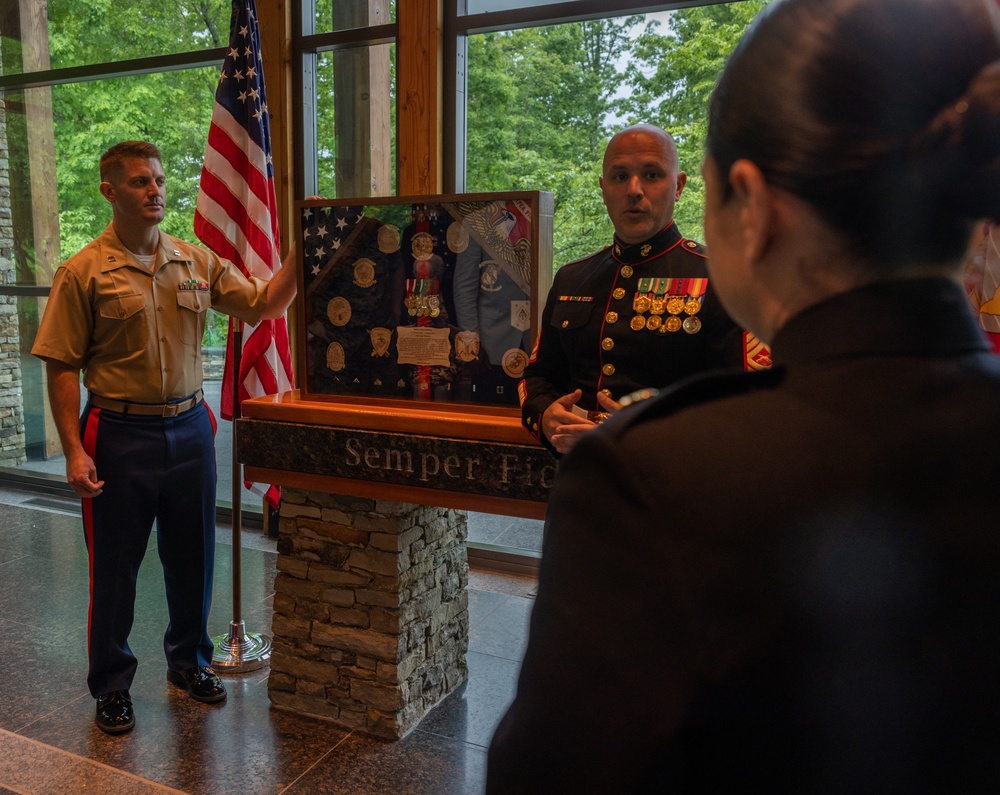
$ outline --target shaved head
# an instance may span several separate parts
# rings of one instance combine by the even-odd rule
[[[675,171],[679,170],[679,160],[674,139],[663,129],[654,125],[646,123],[640,123],[622,129],[611,138],[605,151],[602,167],[602,171],[607,170],[609,153],[617,149],[616,145],[622,137],[632,133],[643,132],[661,139],[670,164]]]

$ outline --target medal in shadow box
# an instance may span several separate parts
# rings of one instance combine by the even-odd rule
[[[507,193],[298,202],[296,207],[302,279],[299,302],[302,333],[299,349],[302,397],[366,401],[371,398],[446,404],[452,409],[458,403],[517,407],[517,388],[537,332],[541,309],[551,281],[552,195],[544,192]]]

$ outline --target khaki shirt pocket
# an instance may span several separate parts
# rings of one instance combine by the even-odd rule
[[[144,351],[148,344],[148,328],[145,316],[145,300],[142,294],[124,294],[110,298],[100,303],[98,313],[102,321],[102,337],[106,337],[108,346],[115,349],[131,352]]]
[[[211,297],[209,292],[198,290],[182,290],[177,292],[179,336],[182,342],[189,345],[195,345],[200,344],[204,330],[206,312],[211,306]]]

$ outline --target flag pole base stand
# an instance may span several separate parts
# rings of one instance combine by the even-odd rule
[[[246,633],[243,621],[230,623],[230,633],[213,639],[215,650],[211,666],[216,672],[224,674],[249,672],[265,667],[269,662],[271,654],[271,642],[268,637],[257,633]]]

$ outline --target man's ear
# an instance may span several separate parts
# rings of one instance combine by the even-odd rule
[[[99,190],[106,200],[113,203],[115,199],[115,193],[114,188],[109,182],[105,181],[100,183]]]
[[[682,193],[686,184],[687,180],[687,174],[684,171],[678,172],[677,179],[677,188],[675,196],[675,201],[680,199]]]
[[[734,162],[730,169],[729,181],[733,191],[733,197],[739,204],[739,218],[745,255],[749,262],[756,262],[763,258],[770,245],[775,219],[774,197],[764,175],[752,161],[742,159]]]

